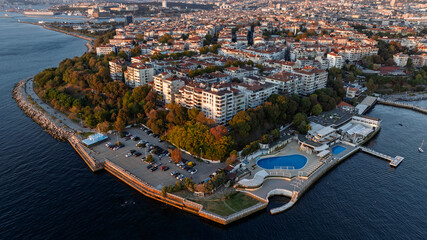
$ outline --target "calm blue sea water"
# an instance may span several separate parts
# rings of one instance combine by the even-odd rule
[[[55,140],[21,112],[11,97],[11,91],[15,83],[48,67],[56,66],[62,59],[82,54],[85,50],[83,40],[45,30],[37,26],[16,23],[16,19],[0,18],[0,131],[2,135],[0,141],[0,239],[296,239],[427,239],[427,154],[418,153],[417,149],[423,138],[427,136],[427,116],[406,110],[378,105],[368,115],[383,119],[384,126],[379,135],[367,145],[383,153],[405,156],[404,162],[396,169],[390,168],[387,162],[362,153],[357,154],[335,168],[310,189],[294,207],[285,213],[273,216],[267,212],[262,212],[229,226],[223,227],[144,197],[112,176],[106,173],[93,174],[69,145]],[[283,199],[276,198],[271,207],[283,204]]]

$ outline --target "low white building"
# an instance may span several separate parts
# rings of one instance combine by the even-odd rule
[[[109,44],[108,45],[104,45],[97,47],[96,48],[96,53],[98,57],[104,55],[111,54],[109,53],[113,52],[117,53],[118,50],[116,46]]]

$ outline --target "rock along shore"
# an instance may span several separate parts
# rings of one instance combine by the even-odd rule
[[[28,80],[33,79],[31,77],[18,82],[15,86],[13,90],[12,95],[17,104],[27,116],[31,118],[45,130],[55,138],[60,140],[65,141],[74,136],[74,131],[66,128],[65,126],[60,126],[52,120],[56,118],[48,114],[40,107],[36,103],[26,92],[26,84]]]

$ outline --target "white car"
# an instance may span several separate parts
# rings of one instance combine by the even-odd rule
[[[197,173],[197,169],[192,169],[194,170],[190,171],[190,174],[193,175]]]
[[[128,153],[124,156],[127,158],[133,155],[131,154],[133,153]]]

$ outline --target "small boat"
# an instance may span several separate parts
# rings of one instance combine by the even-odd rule
[[[422,148],[424,143],[424,138],[419,148],[418,149],[419,152],[423,153],[424,152]]]

